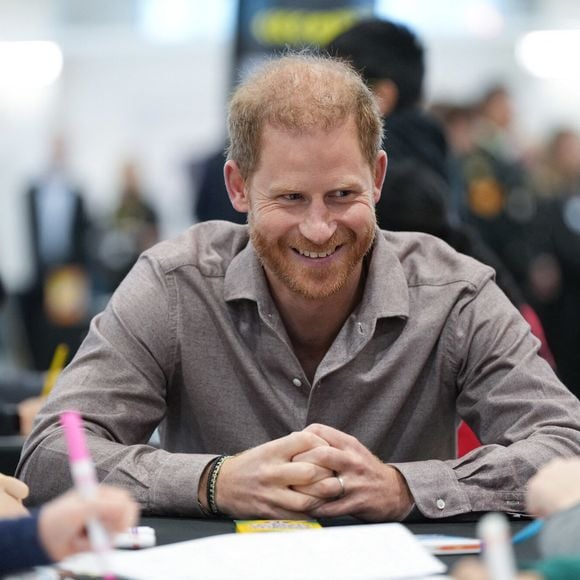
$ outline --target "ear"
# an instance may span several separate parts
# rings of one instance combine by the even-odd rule
[[[397,86],[391,79],[386,79],[376,82],[373,86],[373,91],[376,97],[381,115],[384,117],[388,116],[396,107],[399,97],[399,91]]]
[[[246,213],[249,211],[249,201],[246,189],[246,182],[244,179],[236,162],[232,160],[228,160],[224,166],[224,178],[227,191],[232,205],[237,212]]]
[[[380,199],[382,190],[383,183],[386,175],[388,160],[387,155],[383,149],[378,154],[375,162],[374,171],[374,203],[377,204]]]

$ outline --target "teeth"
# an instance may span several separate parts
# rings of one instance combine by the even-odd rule
[[[337,248],[332,248],[334,249],[329,250],[326,252],[313,252],[302,250],[298,250],[300,254],[306,257],[313,258],[323,258],[333,254],[336,249]]]

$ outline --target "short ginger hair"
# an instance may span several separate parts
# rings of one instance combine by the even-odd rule
[[[234,92],[229,105],[228,122],[229,140],[227,158],[236,162],[244,179],[249,179],[259,166],[262,132],[266,124],[300,134],[319,129],[329,130],[340,126],[352,117],[357,127],[360,147],[365,160],[373,167],[382,144],[382,120],[375,98],[358,73],[347,63],[327,56],[309,53],[291,53],[266,61],[244,80]]]

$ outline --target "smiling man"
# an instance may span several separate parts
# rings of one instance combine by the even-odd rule
[[[381,147],[381,118],[374,99],[358,75],[344,63],[313,55],[289,55],[262,65],[233,93],[229,117],[230,145],[224,175],[233,207],[248,214],[247,227],[218,221],[195,225],[182,236],[145,252],[113,297],[105,311],[94,319],[87,339],[53,391],[23,452],[18,474],[29,483],[33,503],[46,500],[69,486],[66,450],[57,415],[70,407],[82,412],[91,449],[101,480],[130,488],[147,513],[247,517],[355,516],[374,521],[405,518],[414,512],[433,518],[484,510],[522,511],[526,483],[539,467],[553,457],[580,454],[580,405],[537,354],[539,342],[493,281],[493,271],[428,235],[378,231],[374,211],[386,171],[386,156]],[[459,417],[465,418],[485,445],[459,460],[455,455],[455,430]],[[146,444],[157,425],[161,434],[161,449]]]

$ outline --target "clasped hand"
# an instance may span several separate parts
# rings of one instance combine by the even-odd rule
[[[401,520],[412,509],[413,499],[403,476],[393,467],[383,463],[355,438],[329,426],[313,424],[303,430],[253,448],[227,460],[222,467],[217,488],[217,504],[224,513],[240,518],[262,517],[294,519],[308,517],[332,517],[350,515],[369,521]]]

